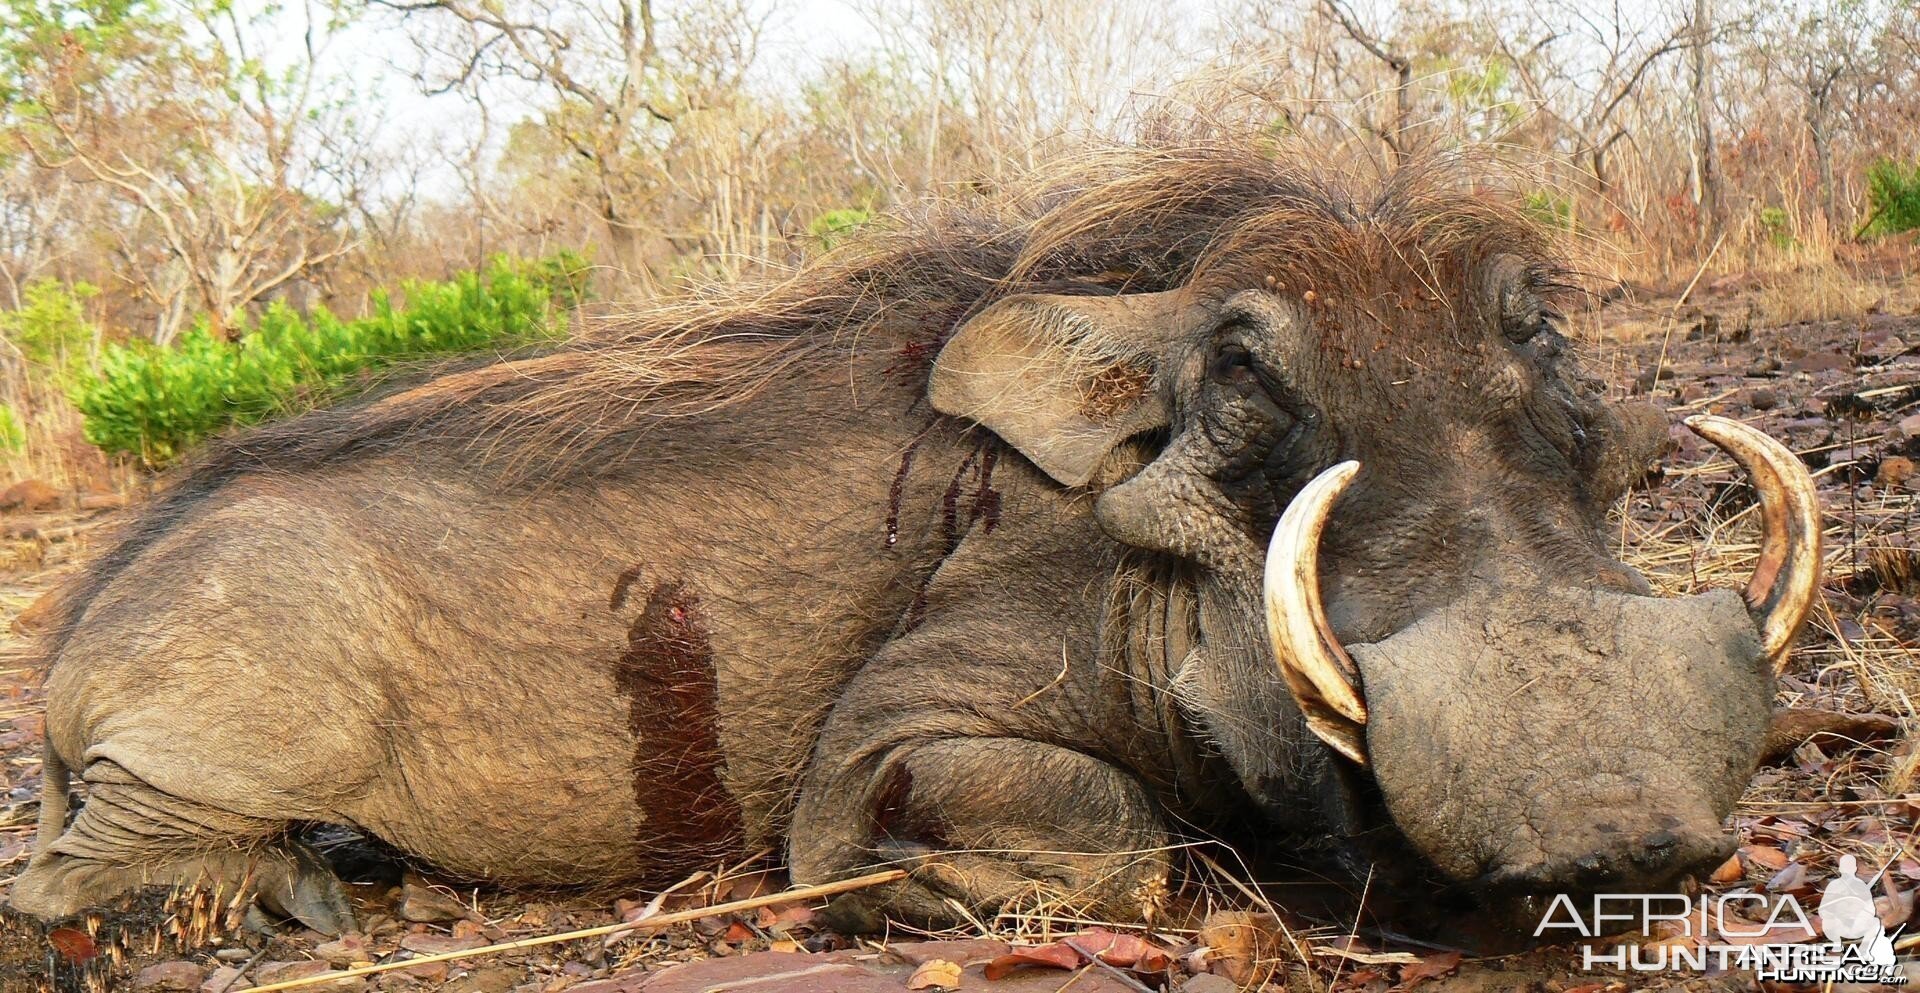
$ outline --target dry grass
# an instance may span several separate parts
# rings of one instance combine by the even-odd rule
[[[1813,259],[1760,275],[1752,298],[1754,319],[1758,323],[1771,326],[1838,319],[1862,313],[1887,301],[1893,289],[1890,284],[1831,257]]]

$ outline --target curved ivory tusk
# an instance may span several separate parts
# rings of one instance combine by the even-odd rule
[[[1318,547],[1332,507],[1361,466],[1349,460],[1323,471],[1304,487],[1284,511],[1271,539],[1264,569],[1264,594],[1267,628],[1274,656],[1306,719],[1309,729],[1354,762],[1366,764],[1362,727],[1367,721],[1366,707],[1355,687],[1358,671],[1330,629],[1323,612],[1319,586]]]
[[[1763,648],[1777,671],[1784,667],[1792,640],[1816,596],[1821,564],[1821,513],[1814,482],[1799,458],[1781,442],[1744,423],[1716,416],[1696,415],[1684,420],[1690,429],[1723,450],[1749,474],[1759,497],[1763,533],[1758,563],[1743,595],[1759,626]]]

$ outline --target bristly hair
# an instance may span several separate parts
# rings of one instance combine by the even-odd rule
[[[1296,287],[1362,290],[1391,267],[1428,283],[1492,247],[1521,259],[1543,284],[1558,281],[1546,236],[1477,170],[1454,158],[1419,161],[1382,176],[1263,138],[1207,138],[1085,151],[992,195],[924,203],[897,212],[785,278],[710,287],[677,300],[595,320],[569,345],[541,357],[465,367],[404,390],[256,428],[212,444],[157,497],[89,573],[102,582],[206,495],[250,472],[291,473],[421,445],[456,454],[477,481],[557,486],[618,471],[647,431],[673,418],[747,400],[767,384],[846,357],[850,349],[885,348],[908,360],[914,387],[954,327],[998,298],[1025,292],[1101,295],[1168,290],[1189,284],[1226,291],[1278,279]]]
[[[768,382],[862,347],[898,350],[923,371],[954,326],[996,299],[1016,293],[1112,294],[1166,290],[1189,284],[1228,290],[1259,285],[1269,277],[1322,292],[1359,291],[1393,268],[1428,282],[1490,246],[1526,261],[1542,285],[1561,282],[1547,238],[1500,192],[1471,185],[1484,177],[1455,160],[1430,159],[1377,178],[1317,161],[1311,151],[1260,140],[1211,139],[1081,153],[993,196],[920,204],[877,222],[859,237],[782,279],[711,286],[681,299],[593,319],[573,343],[548,356],[470,368],[385,397],[260,428],[214,445],[184,479],[228,478],[255,468],[288,471],[423,442],[462,445],[476,466],[501,481],[550,483],[609,471],[611,447],[667,419],[743,400]]]

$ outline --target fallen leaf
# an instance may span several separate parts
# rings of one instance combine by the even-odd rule
[[[1145,972],[1161,972],[1171,968],[1173,960],[1170,952],[1137,935],[1117,933],[1103,928],[1092,928],[1055,942],[1014,951],[994,959],[984,968],[988,980],[996,980],[1023,966],[1075,969],[1094,956],[1109,965]]]
[[[1768,880],[1766,887],[1771,892],[1792,892],[1808,887],[1806,866],[1798,862],[1791,862]]]
[[[47,941],[67,962],[76,964],[85,962],[98,955],[98,949],[93,938],[83,931],[72,928],[57,928],[47,933]]]
[[[1064,944],[1086,954],[1095,956],[1110,965],[1135,968],[1140,971],[1154,972],[1166,970],[1171,964],[1171,954],[1138,935],[1115,933],[1098,927],[1063,940]]]
[[[987,963],[983,970],[986,980],[996,981],[1023,967],[1053,968],[1070,970],[1080,967],[1082,959],[1078,953],[1058,942],[1020,949],[998,957]]]
[[[1460,952],[1444,952],[1423,957],[1415,963],[1402,966],[1400,970],[1400,982],[1403,987],[1410,987],[1429,979],[1436,979],[1452,972],[1460,966],[1463,957]]]
[[[1712,882],[1724,884],[1736,882],[1744,877],[1745,870],[1740,857],[1736,854],[1731,856],[1712,873],[1711,878]]]
[[[1876,914],[1883,925],[1889,929],[1896,928],[1908,922],[1913,914],[1916,890],[1900,890],[1889,876],[1883,875],[1880,882],[1885,894],[1875,899]]]
[[[910,990],[937,989],[958,989],[961,984],[962,967],[957,963],[941,959],[931,959],[921,964],[911,975],[907,981],[906,988]]]
[[[1772,872],[1776,872],[1787,867],[1789,859],[1782,850],[1770,846],[1750,845],[1741,849],[1741,854],[1750,862]]]

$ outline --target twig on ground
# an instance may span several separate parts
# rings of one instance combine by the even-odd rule
[[[890,870],[851,879],[657,916],[646,919],[500,943],[472,949],[435,954],[320,974],[252,988],[248,993],[265,993],[336,982],[341,980],[422,965],[488,955],[634,930],[660,928],[705,918],[778,904],[835,895],[896,881],[907,876],[905,870]]]
[[[1071,939],[1063,939],[1063,943],[1078,954],[1088,959],[1091,964],[1107,972],[1119,981],[1140,993],[1156,993],[1154,991],[1123,970],[1104,961],[1097,955],[1090,952]]]
[[[219,986],[213,993],[225,993],[244,977],[248,970],[262,960],[271,947],[271,942],[264,945],[240,966],[232,976],[228,977],[227,981]]]

